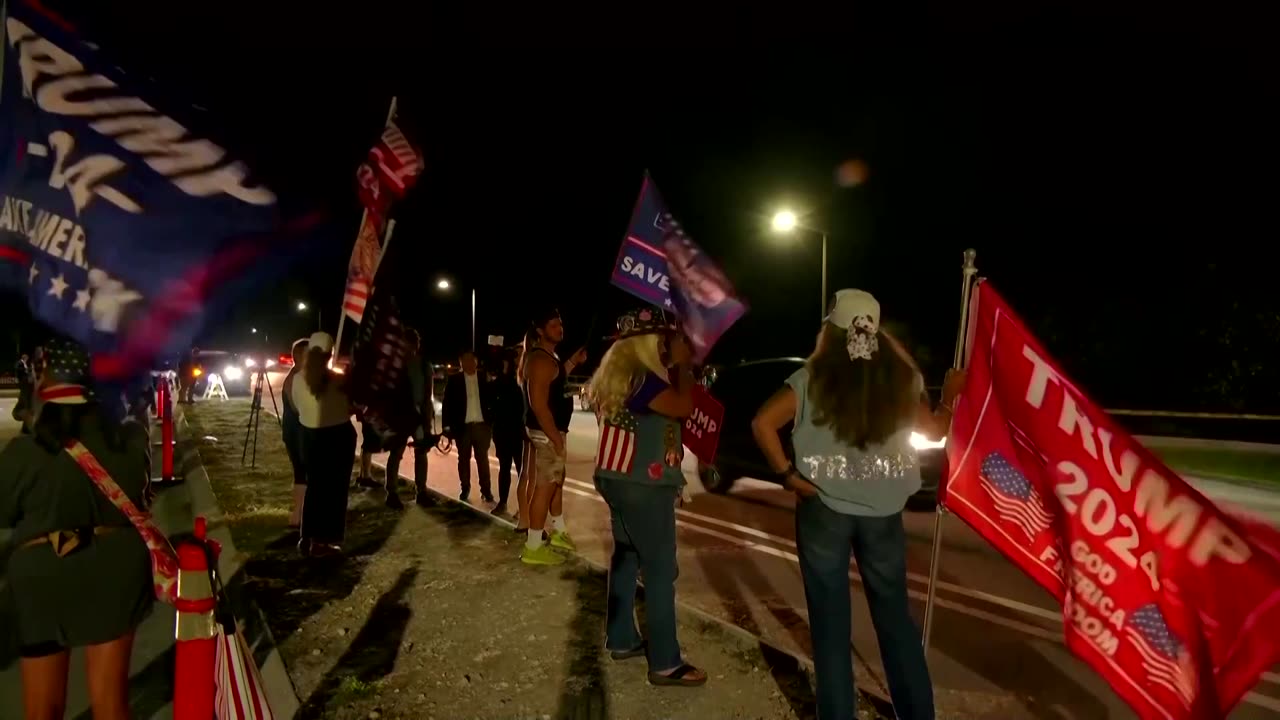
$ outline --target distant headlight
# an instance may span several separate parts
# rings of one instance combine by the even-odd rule
[[[935,441],[929,439],[925,436],[917,432],[912,432],[910,436],[910,443],[913,449],[919,450],[940,449],[945,447],[946,443],[945,436],[943,439]]]
[[[277,364],[275,360],[270,359],[266,359],[265,364],[266,368],[271,368],[275,366]]]
[[[251,358],[246,358],[244,361],[244,366],[250,368],[254,367],[257,363]]]
[[[232,365],[228,365],[224,370],[223,376],[226,380],[233,381],[237,381],[243,378],[244,372],[242,368]]]

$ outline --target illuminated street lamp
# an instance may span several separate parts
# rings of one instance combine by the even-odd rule
[[[828,244],[828,235],[826,231],[802,225],[796,213],[787,209],[781,209],[773,214],[771,224],[773,230],[780,234],[789,234],[798,229],[806,230],[821,237],[821,294],[820,317],[825,318],[827,312],[828,294],[827,286]]]
[[[475,353],[476,345],[476,291],[474,287],[471,291],[471,350]],[[448,292],[452,287],[452,283],[446,278],[440,278],[436,284],[438,290]]]
[[[306,303],[301,301],[297,303],[296,308],[298,312],[305,312],[308,308]]]

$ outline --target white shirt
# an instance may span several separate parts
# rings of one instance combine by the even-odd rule
[[[331,379],[320,397],[313,394],[302,376],[297,376],[291,384],[291,396],[299,417],[300,424],[305,428],[318,429],[339,425],[350,421],[349,401],[346,395],[339,387],[336,379]]]
[[[478,374],[470,374],[464,373],[464,377],[467,399],[467,407],[465,419],[465,423],[482,423],[484,420],[480,397],[478,378]]]

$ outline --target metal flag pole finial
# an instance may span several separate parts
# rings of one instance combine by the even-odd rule
[[[936,509],[925,610],[922,642],[926,655],[930,647],[931,635],[936,599],[936,591],[942,545],[943,518],[946,513],[945,507],[940,502]],[[969,248],[963,252],[961,307],[953,364],[954,369],[962,369],[965,361],[965,342],[967,338],[970,304],[974,280],[977,273],[975,249]],[[940,478],[938,491],[941,495],[946,478]]]

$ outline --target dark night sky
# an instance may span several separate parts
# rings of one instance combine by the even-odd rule
[[[816,239],[785,243],[767,233],[767,213],[784,202],[813,212],[808,221],[831,228],[830,287],[861,286],[875,293],[940,375],[954,343],[961,251],[975,246],[981,267],[1074,374],[1107,405],[1280,410],[1280,373],[1266,363],[1280,351],[1280,304],[1271,281],[1280,105],[1273,72],[1280,64],[1264,33],[1272,20],[1220,2],[1196,12],[1166,5],[1116,11],[1110,4],[1053,2],[954,6],[892,3],[893,12],[819,11],[789,2],[756,11],[726,6],[672,14],[654,6],[506,10],[497,5],[414,17],[411,4],[365,2],[322,13],[309,4],[261,15],[263,3],[228,2],[197,9],[133,2],[70,10],[130,67],[142,67],[221,118],[230,138],[276,186],[304,193],[332,213],[343,243],[321,244],[288,281],[247,302],[205,340],[228,345],[256,324],[292,337],[308,328],[288,311],[299,298],[320,306],[332,331],[358,215],[353,170],[379,132],[391,94],[400,96],[400,122],[424,150],[428,170],[398,211],[390,268],[424,290],[407,299],[409,316],[426,327],[432,354],[446,357],[467,343],[469,310],[463,295],[448,299],[428,290],[441,274],[478,289],[480,331],[517,335],[534,303],[555,301],[565,313],[571,339],[581,341],[595,311],[625,308],[627,298],[605,282],[646,167],[691,235],[721,261],[753,309],[723,340],[712,360],[806,354],[816,333],[819,255]],[[832,180],[836,165],[856,157],[867,162],[871,176],[860,188],[843,189]]]

